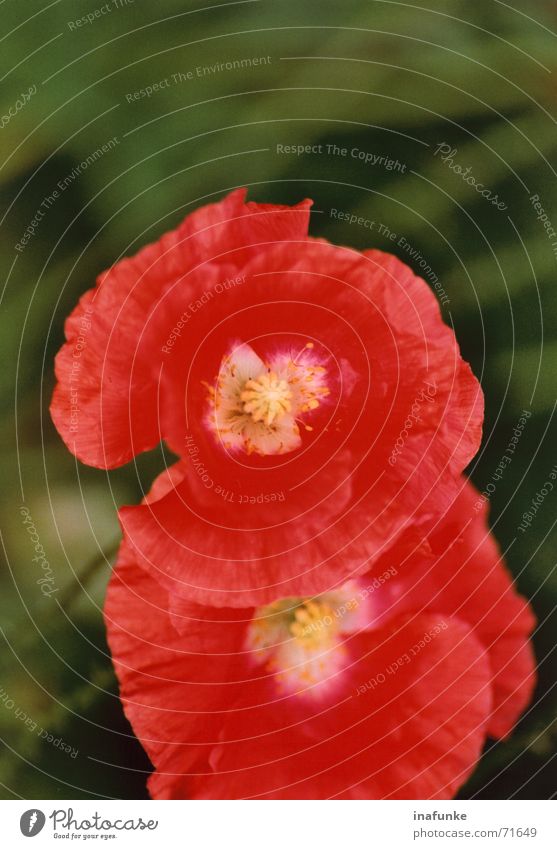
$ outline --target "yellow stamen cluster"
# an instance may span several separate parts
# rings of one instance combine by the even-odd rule
[[[290,400],[292,395],[286,380],[278,378],[275,372],[267,372],[256,379],[250,378],[246,383],[240,396],[244,411],[250,415],[254,422],[262,421],[268,426],[272,425],[274,421],[280,419],[283,415],[291,410]]]
[[[330,642],[337,629],[333,610],[327,603],[310,600],[306,601],[294,611],[294,619],[291,623],[289,629],[293,637],[307,649],[318,648]]]
[[[341,590],[314,598],[294,597],[281,599],[257,609],[248,629],[245,648],[251,653],[255,663],[263,665],[266,670],[273,675],[280,692],[318,698],[337,682],[345,667],[348,657],[342,636],[347,630],[339,611],[353,610],[347,599],[354,594],[354,587],[349,584]]]

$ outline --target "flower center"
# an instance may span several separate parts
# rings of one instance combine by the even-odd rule
[[[255,379],[251,378],[245,384],[244,389],[240,395],[244,411],[249,414],[254,422],[262,421],[268,426],[272,425],[274,421],[280,419],[285,413],[290,412],[292,394],[286,380],[278,378],[275,372],[271,372],[262,375]]]
[[[207,384],[209,405],[206,423],[219,442],[228,450],[243,450],[249,454],[271,455],[288,453],[302,446],[300,427],[308,433],[314,430],[306,421],[330,393],[327,370],[313,350],[314,345],[310,342],[297,352],[289,350],[275,351],[268,361],[262,360],[248,344],[238,342],[222,360],[217,380],[213,386]]]
[[[282,599],[257,609],[248,628],[245,649],[251,653],[254,663],[263,664],[268,672],[273,674],[277,688],[283,692],[311,697],[323,696],[338,684],[347,665],[348,651],[345,644],[345,637],[361,627],[366,605],[361,604],[362,594],[357,583],[350,581],[338,589],[313,599],[293,598]]]

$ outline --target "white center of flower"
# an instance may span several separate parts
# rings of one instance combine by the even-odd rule
[[[366,604],[361,602],[362,595],[356,582],[350,581],[338,590],[310,600],[290,598],[281,600],[257,609],[248,629],[246,649],[251,652],[255,664],[264,664],[267,670],[274,675],[277,686],[283,692],[311,697],[320,697],[338,684],[343,670],[347,665],[347,652],[344,636],[360,628],[366,615]]]
[[[249,345],[239,343],[223,358],[216,382],[213,386],[206,384],[209,392],[209,414],[206,421],[218,440],[229,450],[241,450],[262,455],[284,454],[295,450],[301,446],[300,425],[309,433],[314,429],[300,418],[312,413],[330,393],[326,369],[313,353],[313,343],[309,343],[295,355],[290,351],[275,352],[268,362],[264,362]]]

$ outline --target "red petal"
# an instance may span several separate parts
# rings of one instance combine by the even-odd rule
[[[335,513],[348,503],[351,491],[349,479],[344,482],[340,459],[320,478],[326,492],[320,492],[311,481],[292,490],[280,491],[283,501],[249,505],[238,502],[238,491],[215,496],[215,486],[207,503],[192,495],[188,464],[185,460],[173,467],[172,477],[160,492],[168,493],[156,501],[151,494],[146,505],[121,508],[119,514],[128,546],[142,566],[171,592],[198,603],[234,607],[265,604],[279,597],[314,594],[345,581],[352,572],[368,568],[359,516],[348,517],[338,529],[334,521]],[[234,525],[227,526],[226,498],[235,498]],[[344,549],[347,544],[358,549],[359,560],[351,559]],[[268,523],[269,508],[275,509],[277,517],[274,522]]]
[[[234,652],[240,650],[244,634],[244,620],[251,618],[251,611],[218,611],[182,604],[178,621],[189,623],[187,633],[181,635],[172,623],[168,595],[145,571],[139,568],[123,544],[108,588],[104,612],[109,644],[120,685],[120,693],[125,713],[152,761],[156,763],[169,761],[180,769],[197,757],[199,749],[195,742],[201,740],[206,725],[210,740],[217,739],[218,733],[211,721],[210,710],[219,710],[221,700],[234,670]],[[223,653],[212,655],[209,666],[204,657],[210,648]],[[230,623],[220,631],[219,618]],[[226,646],[218,637],[226,635]]]
[[[444,615],[457,617],[469,623],[488,652],[493,676],[493,710],[488,730],[493,737],[503,737],[509,734],[531,698],[535,682],[535,662],[529,636],[535,625],[535,619],[527,601],[516,592],[511,576],[504,565],[499,548],[487,525],[485,508],[471,484],[463,482],[461,494],[430,540],[433,556],[410,554],[400,570],[396,582],[390,583],[391,606],[386,602],[384,615],[388,617],[403,609],[414,610],[442,611]]]

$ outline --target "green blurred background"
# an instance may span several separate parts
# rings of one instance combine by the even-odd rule
[[[165,461],[160,450],[110,474],[80,466],[64,448],[49,419],[48,406],[53,384],[53,358],[62,341],[64,318],[101,270],[174,226],[192,209],[244,184],[258,201],[293,203],[308,195],[316,200],[310,231],[337,243],[392,250],[417,270],[422,255],[450,299],[441,308],[487,393],[485,444],[469,471],[480,490],[490,483],[523,409],[532,412],[514,456],[492,495],[491,521],[521,591],[531,599],[541,623],[535,638],[540,678],[535,702],[509,741],[487,747],[482,763],[460,795],[484,798],[547,798],[555,792],[555,636],[555,494],[548,495],[525,534],[516,528],[555,464],[556,255],[530,198],[535,194],[556,227],[557,6],[552,2],[442,0],[402,3],[391,0],[249,0],[235,3],[68,0],[5,3],[0,5],[0,114],[1,171],[2,371],[0,516],[4,549],[0,593],[1,648],[0,655],[0,792],[4,798],[143,798],[149,764],[121,711],[105,641],[101,610],[118,530],[114,506],[136,502]],[[41,573],[19,508],[28,507],[60,592],[45,598],[36,582]],[[508,209],[496,209],[434,153],[443,142],[458,150],[453,159],[496,194]],[[277,144],[347,147],[347,155],[277,153]],[[386,225],[397,237],[331,217],[331,207]],[[352,157],[355,148],[400,162],[393,171]],[[44,212],[23,250],[15,249],[39,209]],[[46,200],[75,168],[80,172],[50,203]],[[80,164],[115,137],[110,148],[81,169]],[[415,252],[414,259],[397,244],[402,235]],[[134,94],[166,80],[150,97]],[[72,757],[54,739],[78,752]],[[23,91],[30,98],[16,112]]]

